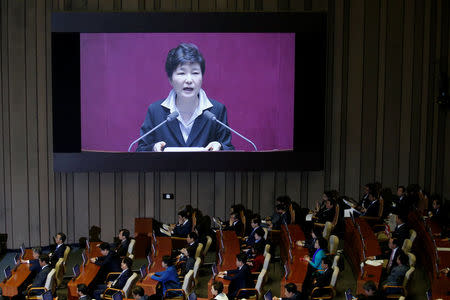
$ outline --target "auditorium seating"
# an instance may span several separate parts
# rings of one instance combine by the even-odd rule
[[[128,245],[127,256],[128,257],[132,259],[134,259],[134,248],[136,241],[135,239],[131,239],[130,242],[129,247]]]
[[[190,270],[185,276],[183,282],[182,288],[180,289],[167,289],[165,293],[163,298],[166,299],[182,299],[186,300],[189,294],[193,291],[195,284],[193,278],[193,270]],[[177,296],[181,294],[183,296]]]
[[[102,296],[103,299],[112,299],[112,295],[118,292],[122,293],[124,299],[125,298],[131,298],[131,292],[137,281],[139,279],[137,274],[133,273],[127,281],[125,285],[122,290],[111,288],[107,288]]]
[[[244,299],[242,298],[249,299],[256,298],[257,300],[262,298],[262,292],[263,286],[266,280],[267,275],[267,271],[266,270],[262,270],[258,276],[255,288],[247,288],[239,289],[236,295],[236,299]]]
[[[383,287],[383,292],[386,293],[387,289],[391,288],[392,289],[397,289],[402,292],[400,293],[394,293],[386,295],[387,300],[388,299],[398,299],[402,296],[407,297],[407,286],[415,269],[414,267],[410,267],[408,271],[406,272],[405,277],[403,281],[403,284],[399,286],[385,285]]]
[[[33,299],[37,300],[42,298],[41,296],[44,292],[48,291],[52,291],[52,294],[54,294],[56,290],[55,273],[56,273],[55,269],[52,269],[47,276],[46,282],[44,287],[29,287],[27,290],[27,294],[26,299]]]
[[[328,299],[332,299],[335,297],[336,293],[335,289],[336,283],[339,273],[339,267],[335,266],[333,268],[333,274],[329,286],[321,287],[316,287],[312,290],[310,299],[315,300]]]

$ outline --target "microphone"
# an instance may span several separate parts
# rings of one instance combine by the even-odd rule
[[[133,145],[148,135],[153,132],[157,129],[163,125],[167,122],[173,121],[175,119],[179,116],[179,114],[176,110],[175,112],[169,114],[165,120],[149,131],[145,134],[140,137],[131,143],[128,149],[128,152],[130,152]]]
[[[242,135],[225,124],[218,120],[214,114],[207,110],[206,109],[203,113],[204,116],[209,119],[218,123],[224,127],[228,129],[242,138],[248,142],[254,147],[255,151],[257,151],[257,148],[255,144],[250,140]]]

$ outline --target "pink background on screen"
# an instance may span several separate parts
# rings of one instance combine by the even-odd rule
[[[259,150],[293,149],[295,46],[295,34],[285,33],[172,33],[114,34],[80,34],[81,84],[81,120],[82,150],[119,151],[127,151],[129,144],[139,136],[139,131],[150,103],[166,98],[171,88],[165,70],[165,62],[168,51],[182,42],[196,43],[204,57],[206,64],[202,87],[208,96],[224,104],[227,109],[229,125],[255,143]],[[253,151],[252,146],[233,133],[232,144],[239,150]]]

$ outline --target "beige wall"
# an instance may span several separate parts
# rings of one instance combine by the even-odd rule
[[[109,241],[121,226],[133,229],[134,217],[154,216],[164,221],[175,221],[176,209],[188,202],[207,213],[224,217],[232,203],[242,203],[264,215],[271,213],[274,197],[286,193],[305,206],[319,198],[324,188],[335,188],[352,197],[358,197],[361,183],[378,180],[390,187],[415,181],[430,191],[436,191],[450,198],[450,187],[446,183],[450,177],[450,121],[447,113],[432,102],[437,93],[437,77],[440,69],[448,72],[449,46],[449,3],[443,0],[388,0],[99,0],[1,0],[0,91],[0,231],[9,233],[8,246],[48,244],[52,235],[61,230],[68,233],[69,242],[77,241],[79,237],[87,235],[89,226],[98,225],[102,227],[102,238]],[[327,73],[328,86],[327,90],[325,152],[325,170],[321,172],[160,172],[138,173],[54,173],[52,163],[52,108],[50,54],[50,14],[52,10],[103,11],[136,11],[171,10],[184,11],[280,11],[329,11],[329,39]],[[175,192],[175,200],[160,200],[162,192]]]

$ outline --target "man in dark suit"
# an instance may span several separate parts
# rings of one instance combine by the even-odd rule
[[[331,267],[331,261],[327,256],[322,259],[320,270],[315,271],[310,278],[306,278],[306,281],[303,286],[302,290],[302,294],[306,295],[310,295],[314,288],[318,287],[319,288],[329,286],[332,277],[333,271]],[[313,295],[318,297],[324,295],[320,289],[314,292]]]
[[[78,284],[77,287],[77,293],[79,298],[77,299],[82,300],[91,300],[91,299],[88,294],[88,286],[87,288],[86,284]]]
[[[274,300],[301,300],[302,298],[302,294],[297,290],[297,286],[293,283],[289,283],[284,286],[284,293],[286,297],[281,298],[273,296],[275,297],[271,298]]]
[[[365,294],[358,295],[357,299],[360,300],[377,300],[382,299],[378,293],[376,284],[372,281],[368,281],[364,283],[363,288],[363,293]]]
[[[254,215],[250,222],[252,229],[251,233],[248,236],[246,240],[246,245],[247,247],[251,247],[254,244],[255,240],[255,231],[259,228],[261,228],[261,220],[259,215]]]
[[[185,276],[189,271],[194,269],[194,267],[196,259],[195,260],[196,249],[192,247],[188,247],[190,248],[187,248],[186,257],[185,263],[181,270],[180,274],[181,276]]]
[[[185,210],[181,210],[183,211],[178,212],[178,221],[177,225],[173,228],[172,235],[172,236],[177,237],[181,237],[185,238],[192,230],[192,224],[188,217],[187,213]]]
[[[366,208],[362,208],[361,211],[363,216],[377,217],[379,213],[379,209],[380,205],[379,201],[376,197],[374,192],[369,192],[369,200],[370,202],[368,207]]]
[[[39,263],[41,268],[40,272],[36,275],[30,287],[32,288],[39,287],[44,287],[47,279],[48,274],[49,274],[52,269],[50,265],[49,266],[50,260],[49,256],[45,254],[41,254],[39,257]],[[40,293],[30,293],[30,297],[32,295],[37,295]],[[24,296],[28,295],[28,290],[24,292]]]
[[[106,284],[102,284],[97,286],[95,291],[93,295],[95,299],[100,300],[102,299],[101,296],[105,291],[107,288],[111,288],[115,289],[122,290],[126,283],[133,273],[131,269],[133,262],[131,258],[127,257],[124,257],[121,263],[121,267],[122,271],[118,277],[113,281],[110,281]],[[108,292],[111,297],[116,291],[114,291]]]
[[[238,236],[242,236],[243,232],[243,224],[240,219],[239,214],[238,212],[233,211],[230,215],[229,221],[228,223],[223,230],[235,231],[236,235]]]
[[[177,257],[177,263],[180,262],[186,261],[188,256],[188,253],[190,249],[194,252],[193,258],[195,259],[195,254],[197,250],[198,246],[198,236],[195,232],[191,232],[187,235],[186,239],[187,245],[179,251],[175,252],[179,254]]]
[[[100,269],[96,277],[95,281],[98,285],[104,282],[108,273],[113,272],[118,272],[122,271],[121,268],[121,262],[120,258],[116,252],[110,250],[110,246],[107,242],[103,242],[98,246],[100,247],[102,256],[100,257],[91,258],[91,262],[96,264],[100,266]]]
[[[64,233],[60,232],[55,236],[56,249],[54,251],[49,254],[51,267],[54,267],[60,258],[63,258],[66,249],[66,245],[64,245],[65,239],[66,241],[66,236]]]
[[[287,207],[283,204],[278,204],[276,207],[276,209],[279,215],[279,218],[277,222],[273,223],[272,224],[272,229],[280,230],[281,226],[287,224],[288,226],[291,222],[291,217]]]
[[[397,266],[397,259],[400,254],[403,253],[398,239],[396,238],[390,238],[389,241],[388,246],[390,250],[386,251],[384,254],[377,256],[371,256],[367,258],[370,259],[388,259],[388,262],[386,268],[386,273],[389,274],[392,268],[396,266]]]
[[[119,237],[118,235],[119,240],[119,244],[116,246],[115,250],[117,254],[121,257],[125,257],[126,256],[128,252],[128,248],[130,243],[130,234],[129,230],[125,229],[121,229],[119,232]]]
[[[42,249],[39,247],[35,247],[37,248],[33,248],[32,251],[33,259],[31,260],[21,260],[21,263],[25,264],[29,264],[29,269],[31,272],[30,276],[33,277],[30,279],[33,279],[35,275],[41,271],[41,267],[39,263],[39,258],[41,254],[42,256]]]
[[[393,232],[391,232],[391,237],[393,238],[397,238],[400,245],[403,245],[404,240],[409,238],[410,236],[410,230],[408,225],[406,224],[407,216],[403,215],[397,215],[396,220],[396,226]]]
[[[220,272],[218,276],[225,279],[230,280],[228,291],[228,298],[233,300],[239,290],[240,289],[245,288],[249,288],[253,287],[253,283],[250,270],[246,264],[247,258],[246,254],[241,253],[236,256],[236,263],[237,269],[225,271],[226,272]],[[233,274],[235,276],[229,276]]]
[[[375,189],[374,185],[372,183],[368,183],[364,185],[363,190],[363,194],[361,199],[358,203],[357,210],[361,210],[362,208],[366,208],[368,207],[370,203],[369,198],[369,192],[374,191]]]
[[[336,203],[334,199],[330,198],[328,198],[325,202],[325,207],[324,207],[318,211],[315,217],[316,217],[316,222],[321,224],[325,224],[327,222],[333,222],[335,216],[336,210]]]

